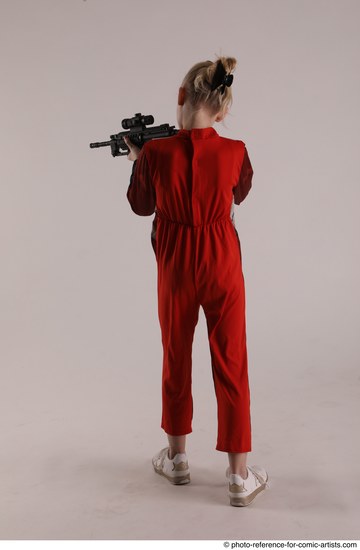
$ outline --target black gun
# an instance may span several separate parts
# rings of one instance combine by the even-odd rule
[[[110,146],[112,157],[129,155],[129,149],[124,140],[123,141],[123,136],[127,136],[135,145],[141,149],[146,141],[156,138],[162,138],[174,135],[179,131],[175,126],[169,126],[169,124],[164,124],[148,128],[146,126],[154,123],[154,117],[151,115],[143,115],[140,113],[136,113],[134,117],[122,120],[122,126],[126,131],[111,135],[109,141],[90,143],[90,148]],[[123,153],[120,149],[124,149]]]

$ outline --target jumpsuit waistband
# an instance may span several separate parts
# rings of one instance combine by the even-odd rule
[[[194,228],[200,227],[204,227],[213,225],[223,221],[229,221],[232,223],[231,217],[228,215],[222,217],[217,219],[212,222],[199,224],[198,225],[190,224],[171,219],[158,212],[156,212],[156,216],[161,219],[167,221],[167,222]]]

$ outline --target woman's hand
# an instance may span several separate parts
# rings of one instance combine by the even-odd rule
[[[137,160],[138,157],[141,150],[140,148],[139,148],[131,142],[131,141],[127,136],[123,136],[123,139],[126,144],[129,148],[130,149],[130,153],[127,156],[128,160],[134,161]]]

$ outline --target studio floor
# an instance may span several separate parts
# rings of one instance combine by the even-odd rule
[[[252,376],[253,422],[253,450],[248,456],[248,464],[260,464],[269,471],[269,486],[246,508],[236,508],[229,505],[225,475],[228,454],[216,450],[216,411],[211,376],[198,368],[194,376],[194,413],[193,431],[187,438],[187,452],[191,476],[190,484],[176,487],[153,471],[151,456],[167,444],[166,436],[159,426],[158,381],[137,401],[132,392],[119,391],[119,371],[109,370],[99,378],[88,372],[86,386],[80,392],[81,380],[76,376],[69,386],[67,373],[59,371],[57,380],[49,374],[42,377],[42,387],[47,398],[31,399],[37,381],[30,379],[7,394],[7,409],[13,411],[13,418],[2,418],[2,442],[0,454],[0,539],[312,539],[359,539],[359,447],[353,432],[357,406],[356,388],[351,383],[352,373],[343,368],[342,375],[334,369],[324,384],[322,369],[298,369],[286,378],[273,372],[281,399],[276,399],[268,384],[262,384],[257,376]],[[200,397],[208,392],[208,401]],[[135,382],[130,378],[129,387]]]

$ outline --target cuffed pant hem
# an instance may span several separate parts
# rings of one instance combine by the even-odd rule
[[[242,448],[237,448],[230,445],[225,445],[217,444],[215,448],[217,450],[222,452],[235,453],[241,453],[252,452],[251,446],[246,446]]]
[[[180,430],[175,430],[167,429],[163,426],[160,427],[165,431],[165,432],[167,435],[174,436],[178,436],[187,435],[191,433],[192,433],[192,428]]]

